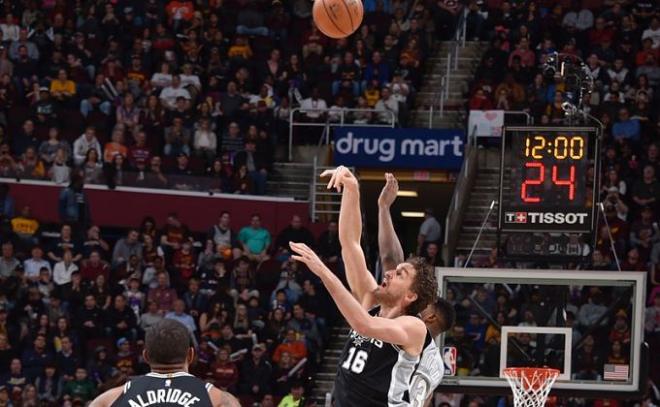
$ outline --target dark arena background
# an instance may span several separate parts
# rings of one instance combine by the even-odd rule
[[[550,406],[619,407],[660,407],[660,64],[660,5],[655,0],[363,0],[363,22],[348,38],[330,39],[314,25],[310,0],[4,0],[0,10],[0,406],[85,406],[102,392],[150,370],[142,355],[145,332],[162,318],[176,319],[188,327],[198,355],[190,373],[236,396],[243,406],[282,407],[330,406],[334,379],[349,329],[317,277],[290,257],[288,241],[303,242],[314,248],[333,273],[345,278],[337,225],[341,194],[326,189],[319,173],[340,164],[349,167],[360,180],[364,228],[362,243],[369,267],[379,282],[383,272],[378,259],[378,199],[386,171],[398,177],[399,191],[390,213],[406,254],[421,255],[436,267],[440,293],[458,313],[455,325],[438,339],[445,361],[445,376],[429,404],[438,407],[514,407],[512,392],[502,374],[507,367],[551,367],[561,371],[546,404]]]

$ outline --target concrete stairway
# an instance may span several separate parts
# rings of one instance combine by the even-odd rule
[[[495,199],[496,203],[490,215],[482,233],[473,255],[473,261],[479,258],[489,254],[490,250],[496,245],[496,234],[498,207],[497,202],[499,198],[498,194],[500,179],[499,173],[500,171],[499,167],[479,168],[472,191],[470,192],[468,206],[464,213],[462,224],[456,248],[456,255],[463,255],[467,256],[471,250],[492,201]]]
[[[487,43],[481,42],[466,42],[466,46],[459,51],[458,65],[451,61],[448,99],[444,103],[444,113],[442,118],[438,113],[434,113],[432,128],[450,128],[460,126],[465,118],[465,109],[467,98],[468,87],[483,53],[487,47]],[[439,111],[439,97],[441,90],[441,79],[447,72],[447,58],[454,46],[454,42],[443,42],[435,51],[433,56],[426,62],[426,71],[421,89],[416,95],[415,108],[412,113],[412,122],[414,127],[428,127],[429,120],[428,109],[434,105],[434,110]]]
[[[325,405],[326,393],[332,393],[340,355],[345,343],[348,338],[349,330],[349,326],[340,326],[338,327],[333,327],[331,331],[331,340],[324,351],[322,364],[318,372],[315,377],[315,386],[310,396],[311,400],[315,401],[319,407]]]
[[[312,181],[313,173],[313,165],[305,163],[275,163],[267,184],[267,191],[268,195],[274,196],[293,197],[297,200],[309,200],[310,196],[310,185]]]

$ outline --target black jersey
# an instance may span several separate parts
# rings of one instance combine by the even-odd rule
[[[335,407],[351,407],[355,406],[366,407],[395,407],[409,406],[411,402],[409,391],[411,380],[420,362],[420,356],[413,356],[408,354],[396,345],[384,342],[376,339],[364,337],[351,330],[347,341],[341,354],[334,387],[333,396]],[[423,347],[435,346],[431,337],[428,333]],[[370,315],[377,315],[381,307],[377,307],[369,311]]]
[[[150,373],[146,375],[132,378],[125,384],[121,396],[113,403],[111,407],[146,407],[150,406],[167,407],[213,407],[209,394],[212,385],[201,380],[185,372],[179,372],[170,374]]]

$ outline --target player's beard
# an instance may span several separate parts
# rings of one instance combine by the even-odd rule
[[[397,301],[396,297],[386,288],[379,286],[374,292],[374,296],[380,306],[392,307],[396,305]]]

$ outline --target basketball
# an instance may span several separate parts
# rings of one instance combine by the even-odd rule
[[[362,21],[364,12],[361,0],[315,0],[313,7],[313,17],[316,24],[320,31],[328,37],[337,39],[347,37],[356,31]]]

